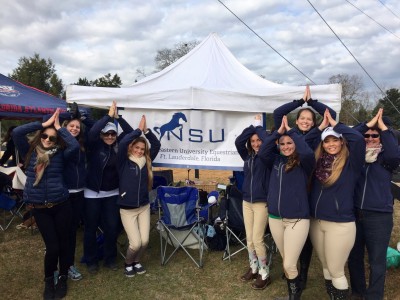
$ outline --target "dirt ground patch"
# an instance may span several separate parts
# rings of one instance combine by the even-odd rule
[[[225,184],[229,183],[229,176],[232,176],[232,171],[218,170],[199,170],[199,179],[195,178],[195,169],[188,169],[166,168],[154,168],[155,171],[169,170],[173,170],[173,176],[174,182],[184,181],[188,178],[193,181],[203,181],[204,183],[208,183],[212,182]]]

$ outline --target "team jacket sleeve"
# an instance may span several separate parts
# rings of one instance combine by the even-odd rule
[[[276,154],[277,154],[276,149],[277,145],[276,144],[276,140],[279,139],[280,135],[276,130],[269,135],[266,136],[259,150],[258,155],[259,156],[261,161],[265,163],[268,168],[272,168],[272,166],[274,162]]]
[[[384,150],[382,153],[384,161],[385,166],[389,168],[394,171],[399,166],[400,162],[400,150],[398,146],[397,140],[394,135],[391,131],[391,129],[381,131],[380,135],[380,139]]]
[[[28,140],[26,136],[27,134],[35,131],[40,130],[44,127],[42,125],[39,121],[35,121],[37,122],[34,122],[18,126],[13,131],[12,137],[17,148],[22,157],[26,156],[29,150],[30,144],[29,146]]]
[[[332,117],[332,118],[336,120],[336,112],[328,106],[322,103],[317,100],[313,100],[312,98],[307,101],[307,105],[312,107],[315,110],[322,116],[324,115],[326,109],[328,109]]]
[[[287,134],[291,137],[295,144],[295,149],[298,154],[300,158],[300,162],[302,167],[305,171],[308,176],[311,175],[316,163],[315,158],[314,152],[310,147],[305,140],[305,137],[300,135],[293,129],[291,129]]]
[[[151,146],[150,151],[150,156],[152,161],[155,159],[159,152],[161,147],[161,143],[151,130],[152,129],[148,129],[148,131],[145,135],[149,142]]]
[[[68,130],[64,127],[61,127],[58,131],[58,133],[62,139],[63,139],[66,144],[66,148],[63,153],[64,157],[64,159],[68,160],[77,161],[79,157],[80,146],[76,138],[72,136]]]
[[[112,118],[107,115],[104,116],[93,124],[89,131],[88,138],[89,144],[93,143],[99,140],[100,138],[100,133],[107,123],[112,121]]]
[[[246,147],[246,144],[248,140],[252,135],[256,133],[255,127],[252,125],[243,130],[243,132],[236,138],[235,143],[236,148],[239,154],[243,160],[247,160],[246,159],[248,156],[248,151]]]
[[[348,147],[350,152],[349,157],[350,164],[352,164],[355,168],[360,170],[365,162],[365,141],[363,136],[360,132],[341,123],[337,123],[333,128],[336,132],[340,133],[344,136],[347,141]]]
[[[294,100],[291,102],[285,104],[275,109],[273,113],[274,123],[275,129],[278,129],[281,125],[283,116],[288,114],[297,108],[302,106],[302,105],[306,102],[302,99],[298,100]]]
[[[117,155],[118,163],[120,163],[126,160],[128,156],[127,152],[129,144],[135,139],[141,136],[142,131],[140,129],[136,129],[124,135],[124,136],[120,141],[118,145],[118,150]]]

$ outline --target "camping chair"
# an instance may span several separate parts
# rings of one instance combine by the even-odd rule
[[[400,200],[400,182],[398,182],[392,181],[391,184],[391,188],[392,194],[394,198],[395,199]]]
[[[236,185],[228,185],[226,192],[226,196],[221,199],[221,205],[219,217],[223,222],[223,226],[225,230],[226,240],[226,247],[222,259],[231,261],[231,257],[239,253],[244,250],[247,250],[245,231],[244,221],[243,221],[242,198],[242,194]],[[239,245],[239,248],[232,252],[231,245],[235,244]]]
[[[154,175],[153,178],[153,182],[152,189],[149,193],[150,209],[150,210],[152,214],[156,212],[158,209],[157,200],[156,202],[157,196],[157,188],[160,186],[168,186],[166,177],[157,175]]]
[[[0,229],[3,231],[7,230],[13,221],[15,217],[23,218],[22,213],[21,215],[21,210],[23,206],[23,202],[19,195],[13,190],[11,186],[6,185],[0,193],[0,207],[3,211],[2,221],[0,225]]]
[[[157,227],[160,233],[161,265],[166,265],[178,249],[182,249],[199,268],[203,266],[203,252],[205,247],[204,238],[204,223],[202,219],[199,215],[200,208],[198,204],[199,197],[197,188],[188,186],[180,187],[159,186],[157,190],[157,197],[159,212],[158,226]],[[198,259],[196,260],[189,252],[187,248],[194,248],[198,249]],[[172,246],[173,250],[167,256],[167,251],[168,245]]]
[[[225,227],[225,231],[227,242],[225,250],[222,259],[231,261],[232,257],[244,250],[248,251],[246,240],[245,228],[243,219],[242,198],[242,194],[236,185],[230,185],[227,187],[226,196],[221,201],[221,206],[220,217],[223,222],[223,226]],[[263,238],[267,249],[267,264],[270,268],[272,262],[273,253],[277,253],[277,248],[268,227]],[[230,243],[239,245],[236,251],[232,251]]]
[[[200,217],[204,220],[206,224],[210,225],[213,219],[213,210],[218,204],[219,192],[217,191],[211,191],[211,192],[207,194],[205,202],[199,204],[200,206],[200,212],[199,210]],[[212,197],[214,198],[209,198]],[[211,199],[213,200],[208,200]]]

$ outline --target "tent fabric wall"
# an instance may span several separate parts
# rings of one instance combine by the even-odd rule
[[[212,33],[200,44],[187,54],[163,70],[147,77],[129,87],[119,88],[109,88],[78,86],[72,85],[67,86],[67,101],[90,106],[105,107],[109,106],[113,100],[117,101],[119,107],[139,109],[190,109],[244,112],[263,112],[272,113],[275,108],[293,99],[300,99],[304,92],[305,86],[289,86],[277,84],[262,78],[246,68],[237,60],[216,34]],[[337,83],[327,85],[316,85],[311,87],[312,97],[321,101],[339,113],[341,108],[341,86]]]
[[[28,86],[13,80],[2,74],[0,74],[0,118],[12,118],[16,119],[29,118],[41,118],[45,115],[54,113],[57,108],[61,108],[62,111],[66,111],[67,107],[67,102],[35,88]]]

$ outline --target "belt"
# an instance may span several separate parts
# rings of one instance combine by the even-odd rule
[[[61,202],[57,202],[53,203],[54,202],[48,202],[44,204],[33,204],[33,207],[38,209],[45,208],[51,208],[62,203],[66,202],[66,200]]]

